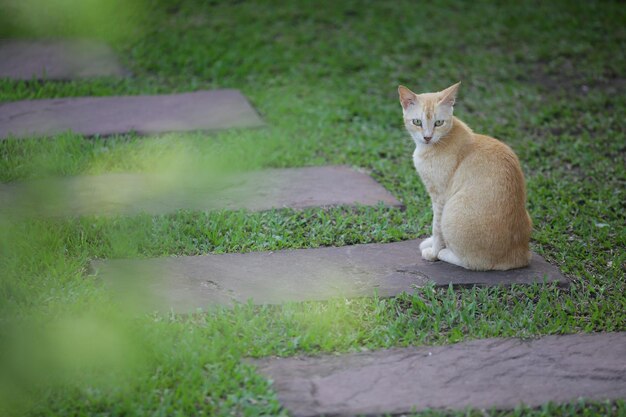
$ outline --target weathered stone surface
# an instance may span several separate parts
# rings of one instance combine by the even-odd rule
[[[174,212],[180,209],[196,210],[231,209],[265,210],[275,208],[298,208],[346,205],[374,205],[381,203],[391,206],[401,205],[388,191],[369,176],[345,166],[327,166],[284,169],[272,169],[210,179],[141,174],[109,174],[87,177],[74,177],[28,183],[0,185],[0,211],[13,209],[21,213],[31,212],[54,216],[94,214],[131,214],[143,212],[158,214]]]
[[[2,40],[0,44],[0,78],[8,78],[22,80],[42,79],[59,80],[65,80],[106,76],[123,76],[127,73],[120,65],[115,55],[109,46],[101,42],[88,40]]]
[[[67,98],[34,100],[0,103],[0,138],[14,137],[19,138],[38,136],[49,136],[69,131],[89,136],[99,135],[103,136],[133,132],[144,134],[179,131],[211,130],[262,126],[263,122],[240,91],[227,89],[167,95],[97,97]]]
[[[486,339],[446,346],[407,348],[334,356],[282,358],[253,361],[262,373],[272,380],[280,401],[294,417],[327,416],[379,415],[385,413],[407,413],[428,408],[461,410],[467,407],[482,409],[511,409],[519,405],[538,406],[551,401],[558,403],[575,401],[580,397],[593,400],[626,399],[626,333],[609,333],[543,337],[537,340],[499,339]]]
[[[144,260],[111,260],[94,262],[92,266],[102,280],[116,284],[131,283],[141,280],[142,295],[151,299],[153,309],[189,312],[215,304],[229,305],[250,300],[256,304],[274,304],[344,297],[348,298],[378,295],[384,297],[394,296],[402,292],[410,292],[431,282],[439,286],[458,285],[466,286],[473,282],[479,285],[509,285],[515,283],[556,282],[567,285],[567,279],[554,267],[535,254],[530,266],[515,272],[511,271],[472,272],[440,262],[432,263],[423,260],[419,254],[419,240],[402,242],[266,252],[161,258]]]

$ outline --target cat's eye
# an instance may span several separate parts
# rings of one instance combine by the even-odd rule
[[[417,126],[422,126],[422,123],[420,119],[414,119],[413,118],[412,123]]]
[[[436,122],[435,120],[434,126],[437,127],[441,126],[445,123],[444,122],[443,120],[437,120]]]

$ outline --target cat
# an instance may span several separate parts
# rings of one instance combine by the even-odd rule
[[[472,270],[506,270],[527,266],[531,258],[529,243],[532,226],[531,220],[526,208],[526,193],[524,176],[518,159],[512,149],[495,138],[475,133],[464,123],[452,114],[460,82],[439,92],[418,94],[401,85],[398,90],[406,128],[416,144],[413,159],[415,167],[431,198],[433,216],[432,235],[420,244],[421,256],[428,261],[440,260]]]

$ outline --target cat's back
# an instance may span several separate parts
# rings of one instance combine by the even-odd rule
[[[462,162],[458,165],[457,177],[464,182],[463,187],[469,186],[492,190],[504,188],[508,191],[510,197],[518,195],[521,199],[525,199],[525,188],[524,179],[519,160],[514,152],[508,145],[497,139],[483,134],[472,133],[473,139]]]
[[[496,269],[503,270],[520,267],[527,265],[530,258],[529,245],[532,223],[525,207],[526,201],[525,181],[518,158],[508,145],[490,136],[479,134],[474,134],[465,156],[459,164],[450,188],[442,219],[442,232],[449,246],[454,253],[463,258],[470,269],[485,270]]]
[[[500,160],[504,163],[514,163],[519,166],[519,162],[513,150],[506,144],[500,140],[484,134],[473,133],[474,138],[477,151],[484,155],[486,157],[491,159]]]

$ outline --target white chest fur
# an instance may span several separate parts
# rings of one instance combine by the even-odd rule
[[[413,155],[414,165],[433,202],[445,203],[447,189],[457,164],[457,159],[455,155],[448,153],[440,153],[429,147],[422,146],[418,146]]]

